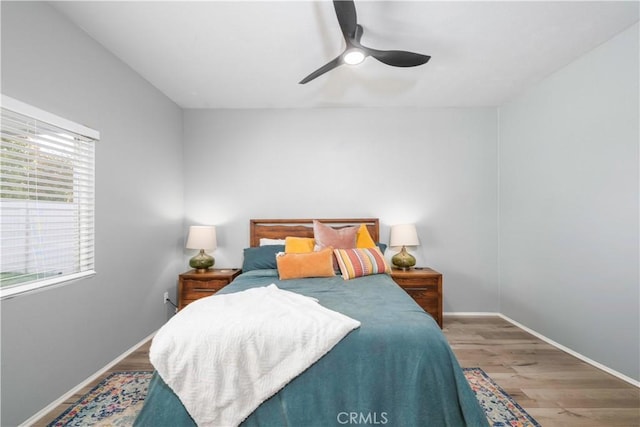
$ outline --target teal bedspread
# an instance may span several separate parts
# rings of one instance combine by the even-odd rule
[[[229,293],[274,283],[280,288],[317,298],[322,305],[361,321],[361,327],[348,335],[326,355],[254,411],[241,425],[247,427],[257,426],[298,427],[360,425],[382,425],[408,427],[488,426],[485,416],[468,384],[460,367],[444,336],[435,321],[386,275],[376,275],[344,281],[342,277],[278,281],[277,270],[255,270],[243,274],[220,292]],[[135,426],[171,427],[196,425],[175,395],[156,373],[152,380],[144,406],[136,421]]]

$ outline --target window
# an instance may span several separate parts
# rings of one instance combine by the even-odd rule
[[[0,161],[0,297],[4,298],[74,279],[94,274],[94,159],[95,143],[99,138],[98,132],[2,95]]]

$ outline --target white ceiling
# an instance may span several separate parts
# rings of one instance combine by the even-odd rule
[[[368,107],[461,107],[502,105],[529,87],[635,23],[639,18],[639,1],[576,2],[572,1],[546,2],[372,1],[356,0],[358,21],[364,28],[363,44],[372,48],[408,50],[433,56],[427,64],[413,68],[390,67],[370,58],[360,65],[339,67],[305,85],[297,84],[301,79],[342,52],[344,44],[332,3],[328,1],[282,1],[112,2],[70,1],[53,3],[56,8],[179,105],[184,108],[291,108],[349,106]]]

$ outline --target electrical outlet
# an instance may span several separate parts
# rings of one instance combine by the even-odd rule
[[[166,304],[169,300],[169,293],[167,292],[165,292],[163,298],[163,303]]]

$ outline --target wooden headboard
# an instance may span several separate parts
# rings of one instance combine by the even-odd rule
[[[313,219],[250,219],[250,247],[258,247],[261,238],[279,239],[283,239],[288,236],[299,237],[313,237]],[[379,222],[378,218],[360,218],[326,219],[317,218],[318,221],[336,228],[341,228],[349,226],[365,224],[372,238],[375,242],[379,242]]]

